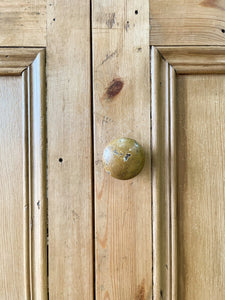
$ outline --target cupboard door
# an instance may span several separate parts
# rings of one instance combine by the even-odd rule
[[[45,99],[45,49],[20,49],[8,48],[0,50],[0,139],[1,143],[0,152],[1,177],[0,184],[1,195],[0,200],[0,236],[0,267],[0,299],[47,299],[47,246],[46,209],[47,205],[46,192],[46,149],[45,112],[46,108]]]
[[[152,108],[153,116],[152,127],[153,209],[153,294],[156,300],[163,296],[167,299],[201,300],[208,299],[225,299],[225,223],[224,164],[225,160],[224,153],[225,93],[225,47],[185,47],[152,47]]]
[[[18,281],[21,280],[17,296],[15,291],[10,280],[10,271],[2,277],[9,286],[1,286],[0,299],[34,299],[41,300],[47,298],[47,284],[50,299],[94,299],[94,279],[93,268],[94,264],[93,237],[93,178],[92,153],[91,54],[91,29],[90,25],[91,13],[91,2],[87,0],[61,0],[57,1],[47,0],[3,0],[0,5],[1,9],[0,20],[0,75],[10,77],[5,78],[10,82],[12,76],[22,77],[21,82],[17,84],[18,92],[13,90],[17,96],[15,104],[15,113],[10,115],[9,125],[14,117],[13,124],[18,126],[12,134],[16,139],[11,138],[8,132],[9,145],[8,149],[15,147],[24,151],[23,161],[19,160],[18,150],[13,153],[12,161],[16,163],[14,167],[16,176],[20,175],[16,165],[29,166],[14,183],[14,191],[10,191],[10,182],[11,178],[4,175],[2,182],[5,194],[0,199],[4,199],[9,194],[11,198],[8,204],[2,200],[4,205],[0,207],[5,214],[12,210],[16,202],[22,214],[22,206],[25,198],[31,202],[28,206],[30,211],[24,216],[14,211],[11,218],[16,215],[17,219],[10,220],[11,227],[15,227],[19,235],[15,241],[15,235],[2,244],[0,249],[5,254],[1,257],[4,261],[10,245],[14,243],[15,248],[9,251],[10,257],[15,254],[15,266],[11,273],[15,270],[16,266],[21,266],[27,270],[19,270]],[[35,101],[33,106],[22,105],[23,97],[19,93],[23,87],[28,103],[32,103],[34,95],[44,97],[39,89],[39,84],[47,87],[45,103],[46,115],[41,113]],[[32,63],[44,47],[47,57],[41,61],[45,66],[46,79],[42,77],[38,79],[39,70]],[[46,194],[48,190],[48,250],[47,247],[46,216],[47,215]],[[29,152],[22,139],[25,133],[30,136]],[[12,164],[10,170],[3,156],[5,174],[13,169]],[[7,103],[13,107],[14,102],[13,95]],[[46,172],[49,184],[43,186]],[[5,125],[1,123],[0,131],[4,133]],[[21,122],[29,122],[25,130]],[[15,200],[24,193],[20,203]],[[46,118],[48,123],[45,129],[43,123]],[[5,268],[11,265],[8,258]],[[44,136],[44,131],[47,131],[48,141]],[[1,222],[3,233],[7,230]],[[10,96],[11,87],[5,92]],[[26,86],[34,85],[29,91]],[[47,163],[43,153],[47,154]],[[48,269],[47,267],[46,256],[48,256]],[[8,151],[5,144],[3,150]],[[19,188],[16,196],[15,188]],[[43,140],[38,137],[43,134]],[[24,252],[24,258],[19,256]],[[29,50],[31,46],[36,49]],[[21,187],[22,182],[26,187]],[[9,106],[7,113],[11,111]]]

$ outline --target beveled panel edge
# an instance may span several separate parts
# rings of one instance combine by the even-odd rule
[[[46,50],[44,49],[46,48],[24,48],[20,47],[12,48],[7,48],[0,47],[0,76],[20,76],[24,70],[28,68],[34,61],[38,54]]]
[[[177,74],[225,74],[225,46],[158,46],[157,48],[160,53],[165,60],[175,69]]]
[[[31,285],[30,276],[30,221],[30,206],[29,177],[29,123],[28,119],[29,111],[29,100],[28,77],[28,73],[26,69],[22,75],[22,90],[23,112],[23,179],[24,177],[23,184],[23,234],[24,256],[24,288],[25,300],[30,300],[30,289]]]
[[[47,300],[48,296],[47,283],[47,173],[47,162],[46,153],[47,149],[46,130],[46,92],[45,87],[46,83],[45,78],[45,49],[39,50],[33,62],[22,72],[22,80],[24,109],[23,113],[24,117],[24,172],[25,179],[24,188],[24,204],[27,209],[24,216],[24,241],[25,271],[27,271],[25,281],[26,300],[33,299]]]
[[[151,46],[151,86],[152,116],[152,211],[153,233],[153,298],[156,300],[164,298],[170,300],[177,300],[177,214],[176,210],[177,202],[176,161],[176,132],[175,117],[176,113],[175,100],[175,92],[176,76],[175,71],[171,65],[164,59],[156,48]]]

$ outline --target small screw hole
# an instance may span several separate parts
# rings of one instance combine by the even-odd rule
[[[137,15],[138,14],[138,10],[135,10],[135,14]]]
[[[54,21],[57,19],[53,18],[53,22]]]
[[[59,158],[59,162],[62,163],[63,162],[63,158]]]
[[[225,33],[225,29],[221,29],[221,32],[224,33]]]

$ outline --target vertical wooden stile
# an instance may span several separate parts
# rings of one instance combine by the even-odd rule
[[[151,299],[152,293],[152,257],[151,224],[151,181],[150,138],[150,75],[149,52],[149,1],[136,1],[116,0],[103,2],[98,0],[92,2],[93,63],[94,113],[94,129],[95,135],[94,139],[95,155],[94,159],[95,171],[95,217],[96,237],[95,241],[96,257],[96,299],[121,299],[125,300],[136,299]],[[102,154],[105,146],[112,140],[120,137],[128,137],[136,139],[144,148],[146,156],[146,162],[143,171],[136,177],[127,181],[122,181],[111,178],[104,170],[102,163]]]
[[[90,1],[86,0],[60,1],[47,0],[47,95],[48,117],[48,170],[49,236],[49,299],[70,299],[93,300],[93,222],[92,167],[91,98],[90,10]]]

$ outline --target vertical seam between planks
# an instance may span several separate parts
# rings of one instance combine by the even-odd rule
[[[92,258],[93,262],[93,300],[97,299],[96,298],[96,278],[95,265],[96,261],[95,244],[95,177],[94,158],[95,156],[94,149],[94,102],[93,75],[93,47],[92,42],[93,44],[92,27],[92,21],[93,17],[92,12],[93,5],[92,4],[92,0],[90,0],[90,86],[91,84],[90,89],[91,96],[90,94],[91,115],[90,119],[91,125],[91,149],[92,157],[91,170],[92,178],[91,176],[92,186],[91,190],[92,192],[92,228],[93,254]]]
[[[151,70],[152,66],[152,57],[151,52],[153,48],[154,47],[150,46],[150,58],[151,56],[150,63],[150,142],[150,151],[151,155],[150,159],[151,163],[151,222],[152,226],[151,235],[152,243],[153,241],[153,187],[152,176],[153,172],[152,155],[152,99],[152,74]],[[154,289],[153,291],[154,283],[154,279],[153,275],[154,269],[153,250],[153,243],[152,246],[152,300],[154,300]]]

